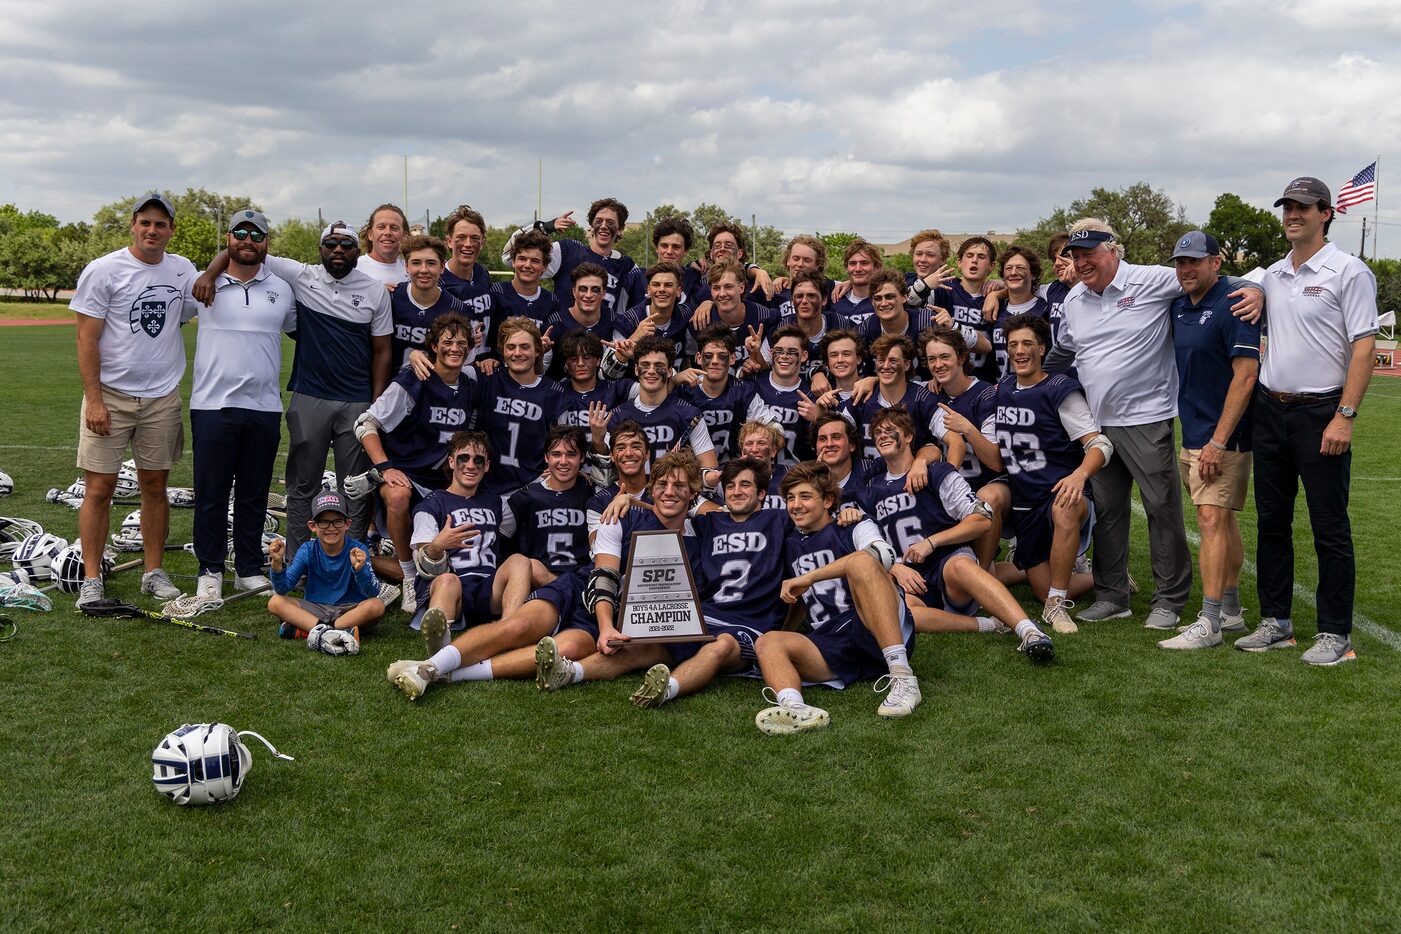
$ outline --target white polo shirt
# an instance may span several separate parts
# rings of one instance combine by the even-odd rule
[[[1270,267],[1261,282],[1266,294],[1265,332],[1268,340],[1260,377],[1261,386],[1280,392],[1328,393],[1344,386],[1354,341],[1378,333],[1377,288],[1374,273],[1359,259],[1340,250],[1333,243],[1327,243],[1295,271],[1291,253]]]
[[[247,284],[227,274],[218,276],[213,304],[207,308],[197,305],[198,325],[190,409],[194,410],[216,410],[228,407],[282,413],[280,386],[282,334],[296,330],[296,314],[291,285],[262,266]]]
[[[69,308],[76,313],[105,320],[98,342],[101,385],[137,398],[160,398],[174,390],[184,375],[186,360],[179,324],[195,313],[191,290],[196,268],[186,257],[166,252],[158,265],[145,264],[124,247],[91,261],[81,274]]]
[[[1171,332],[1170,303],[1183,292],[1172,267],[1133,265],[1121,261],[1113,280],[1100,295],[1078,282],[1064,299],[1058,343],[1075,353],[1075,368],[1097,424],[1107,427],[1142,425],[1174,418],[1177,413],[1178,379]]]

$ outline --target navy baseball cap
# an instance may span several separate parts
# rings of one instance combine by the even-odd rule
[[[313,519],[319,518],[323,513],[330,511],[336,512],[343,516],[348,517],[348,512],[345,498],[339,493],[332,490],[325,490],[314,499],[312,507],[312,515]]]
[[[1307,205],[1315,204],[1320,202],[1331,207],[1332,203],[1331,193],[1327,185],[1317,178],[1309,177],[1299,177],[1289,183],[1280,198],[1274,202],[1274,207],[1279,207],[1287,201],[1293,201]]]
[[[1066,249],[1093,249],[1104,243],[1114,242],[1114,236],[1107,231],[1087,229],[1082,229],[1071,234]]]
[[[132,211],[133,217],[147,206],[155,204],[163,209],[173,222],[175,218],[175,211],[171,202],[159,192],[150,192],[137,199]]]
[[[228,229],[231,233],[239,225],[247,225],[266,234],[271,233],[266,217],[260,212],[249,208],[235,213],[231,219]]]
[[[1172,259],[1183,258],[1202,258],[1208,256],[1216,256],[1220,254],[1219,244],[1214,237],[1199,230],[1194,230],[1181,237],[1176,244]]]

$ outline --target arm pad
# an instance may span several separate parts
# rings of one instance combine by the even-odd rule
[[[898,556],[891,545],[883,539],[879,539],[868,546],[865,550],[880,562],[885,571],[889,572],[896,562]]]
[[[589,576],[584,595],[584,603],[592,614],[600,602],[606,602],[616,608],[618,604],[618,596],[621,583],[621,576],[617,570],[604,567],[595,567]]]
[[[1096,449],[1100,450],[1104,458],[1106,465],[1110,460],[1114,451],[1113,444],[1102,432],[1086,444],[1084,448],[1087,453],[1092,449]]]
[[[448,557],[445,552],[441,559],[435,560],[428,556],[426,546],[415,549],[414,554],[414,564],[419,573],[428,578],[439,576],[448,569]]]
[[[353,430],[357,441],[361,441],[367,434],[380,434],[382,427],[379,422],[371,415],[369,411],[365,411],[356,419]]]
[[[921,278],[916,277],[908,288],[906,299],[908,305],[919,307],[925,306],[932,291],[928,284]]]

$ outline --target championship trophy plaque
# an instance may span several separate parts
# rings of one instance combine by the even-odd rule
[[[617,629],[634,643],[705,642],[715,639],[707,631],[701,611],[697,590],[680,531],[660,530],[633,533],[623,580]]]

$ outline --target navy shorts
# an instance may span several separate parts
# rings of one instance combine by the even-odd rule
[[[462,596],[458,618],[451,625],[452,631],[459,632],[469,627],[492,621],[493,617],[490,606],[494,576],[458,576],[462,587]],[[420,576],[415,579],[419,608],[410,622],[410,629],[417,630],[421,629],[421,621],[429,606],[429,590],[432,579]]]
[[[583,596],[587,580],[578,572],[569,572],[559,576],[553,581],[533,591],[528,596],[526,601],[543,600],[551,604],[557,612],[558,622],[552,635],[571,629],[586,630],[596,641],[599,634],[597,620],[584,604]]]
[[[961,555],[977,561],[975,553],[966,545],[937,549],[924,568],[920,570],[927,589],[925,595],[916,595],[926,606],[935,609],[942,609],[950,613],[975,616],[980,605],[971,598],[963,602],[955,602],[948,595],[943,583],[943,574],[945,565],[951,558]]]
[[[742,662],[745,666],[744,670],[733,673],[742,676],[753,676],[757,671],[757,658],[754,643],[765,630],[751,625],[732,623],[707,615],[705,619],[706,626],[710,634],[718,638],[722,635],[729,635],[739,644]],[[687,642],[667,645],[674,667],[692,658],[708,643],[700,642]]]
[[[852,611],[833,624],[807,634],[807,638],[817,647],[833,676],[830,680],[817,683],[840,689],[856,681],[876,679],[888,673],[888,665],[875,638]],[[899,603],[901,635],[907,652],[913,651],[914,630],[902,597]]]
[[[1052,516],[1053,500],[1047,499],[1036,507],[1014,507],[1012,513],[1012,524],[1015,531],[1016,544],[1012,559],[1014,566],[1023,571],[1049,561],[1054,535],[1054,526]],[[1080,538],[1077,548],[1077,555],[1083,555],[1089,547],[1095,519],[1094,502],[1086,496],[1088,510],[1080,531]]]

